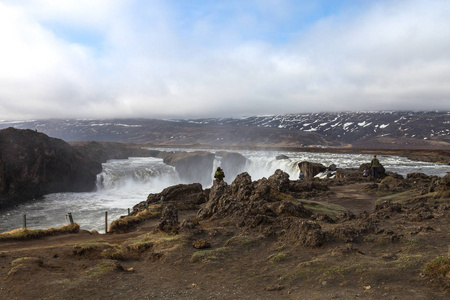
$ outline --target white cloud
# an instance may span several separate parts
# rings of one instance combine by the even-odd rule
[[[446,1],[379,1],[366,7],[348,7],[308,25],[303,25],[291,39],[280,42],[273,39],[275,24],[289,17],[289,0],[277,8],[274,20],[268,19],[274,1],[256,1],[265,18],[263,22],[248,11],[233,11],[228,18],[219,14],[231,11],[237,2],[226,7],[191,7],[190,11],[178,10],[177,2],[157,1],[91,1],[69,0],[0,1],[0,37],[4,46],[0,47],[0,119],[59,117],[161,117],[220,116],[341,110],[434,109],[450,110],[450,52],[450,4]],[[92,33],[96,39],[82,42],[79,34]],[[305,16],[314,8],[304,7]],[[271,36],[264,40],[265,31]],[[256,30],[262,24],[262,33]]]

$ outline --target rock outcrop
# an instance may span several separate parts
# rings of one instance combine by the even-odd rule
[[[257,231],[269,236],[279,234],[279,230],[287,229],[291,227],[301,226],[301,218],[311,218],[312,212],[304,207],[301,203],[295,201],[291,201],[292,198],[283,192],[289,192],[290,183],[288,174],[278,169],[269,179],[263,178],[254,182],[251,181],[251,177],[246,173],[239,174],[230,186],[225,182],[221,182],[215,183],[211,189],[209,200],[197,213],[198,219],[219,218],[226,219],[237,224],[243,230]],[[319,246],[326,242],[325,239],[318,243],[316,237],[311,239],[305,235],[302,243],[307,244],[312,247]],[[323,236],[322,232],[317,231],[318,236]],[[320,230],[319,226],[314,229]]]
[[[165,206],[162,212],[162,215],[159,222],[158,227],[160,230],[165,231],[172,231],[178,228],[178,212],[177,208],[173,205],[168,205],[166,206]]]
[[[164,194],[164,209],[159,225],[160,230],[190,232],[196,235],[196,239],[206,236],[208,230],[200,229],[202,222],[216,222],[225,226],[234,225],[241,234],[255,234],[261,237],[272,238],[291,245],[312,248],[322,247],[329,243],[359,243],[376,240],[385,243],[395,243],[404,237],[392,227],[381,226],[382,221],[393,219],[410,222],[422,222],[435,218],[444,218],[449,216],[450,208],[445,202],[430,204],[424,203],[416,188],[414,192],[419,196],[402,202],[386,201],[377,204],[372,214],[365,211],[357,214],[347,211],[332,216],[320,212],[319,203],[332,194],[328,186],[332,180],[321,180],[317,178],[310,180],[289,180],[289,175],[281,170],[276,170],[272,176],[253,181],[248,173],[240,173],[230,185],[223,181],[214,183],[210,190],[203,191],[200,184],[180,185],[168,188],[161,193],[149,195],[147,202],[143,202],[134,208],[133,214],[144,210],[147,204],[159,203]],[[421,184],[414,184],[412,180],[422,181],[425,187],[436,184],[435,177],[418,174],[410,174],[407,179],[397,174],[391,174],[380,182],[367,185],[378,193],[385,191],[396,193],[405,189],[411,189]],[[191,203],[207,202],[200,205],[196,217],[178,224],[177,209],[183,209],[183,202],[192,197]],[[437,197],[443,192],[447,196],[449,175],[439,180],[435,188]],[[305,201],[297,200],[317,196],[323,200]],[[198,248],[208,245],[203,240],[198,240]],[[360,171],[355,168],[352,172],[363,177]]]
[[[325,171],[327,169],[324,165],[316,163],[306,162],[308,161],[302,161],[304,162],[300,162],[299,165],[300,170],[304,173],[305,177],[305,179],[311,179],[318,174]]]
[[[44,134],[30,130],[20,130],[12,128],[0,130],[0,209],[33,199],[50,193],[63,192],[84,192],[95,189],[96,175],[102,171],[101,164],[88,159],[65,142],[59,139],[51,138]]]
[[[450,198],[450,173],[447,173],[439,182],[439,187],[435,190],[437,190],[437,194],[436,197],[439,198]]]
[[[215,155],[212,153],[204,151],[196,151],[192,152],[179,152],[168,154],[164,157],[164,163],[169,165],[174,166],[181,180],[187,182],[197,182],[207,186],[211,184],[212,180],[212,174],[213,166]]]
[[[162,205],[169,204],[173,205],[181,209],[198,209],[200,204],[207,202],[207,192],[203,190],[201,184],[197,183],[191,184],[180,184],[166,188],[162,192],[155,194],[149,194],[146,201],[144,201],[134,206],[133,209],[132,215],[136,215],[140,211],[144,210],[148,205],[161,203]]]

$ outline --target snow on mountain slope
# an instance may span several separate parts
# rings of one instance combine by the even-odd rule
[[[0,128],[13,127],[21,129],[33,129],[67,141],[103,141],[164,144],[203,145],[249,145],[294,146],[317,145],[327,146],[334,145],[338,146],[348,144],[373,147],[383,143],[392,147],[397,147],[398,145],[424,147],[434,142],[434,147],[450,147],[450,112],[354,112],[297,114],[253,116],[234,118],[177,119],[171,120],[139,119],[91,120],[70,119],[66,120],[0,121]]]

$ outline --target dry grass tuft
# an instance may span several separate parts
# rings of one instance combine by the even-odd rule
[[[424,274],[429,277],[435,280],[442,282],[446,287],[450,287],[450,258],[442,257],[437,257],[430,262],[426,264],[423,270]]]
[[[59,229],[55,228],[50,228],[42,230],[33,230],[25,228],[12,230],[13,231],[2,233],[0,235],[0,241],[15,240],[23,240],[34,239],[61,234],[76,233],[80,232],[80,226],[76,223],[70,224],[60,227]]]
[[[116,220],[111,223],[108,232],[121,233],[125,233],[130,231],[142,222],[151,219],[159,218],[161,213],[159,207],[155,206],[150,208],[146,210],[140,212],[134,216],[126,216]]]

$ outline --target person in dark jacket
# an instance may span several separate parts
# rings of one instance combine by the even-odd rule
[[[217,182],[219,182],[223,181],[223,180],[225,176],[224,172],[223,171],[220,167],[218,167],[215,173],[214,178],[215,178]]]
[[[303,180],[305,177],[304,173],[300,170],[299,177],[300,180]]]
[[[375,178],[379,177],[378,176],[378,168],[380,165],[380,163],[375,154],[373,158],[371,161],[370,166],[372,170],[372,176]]]

